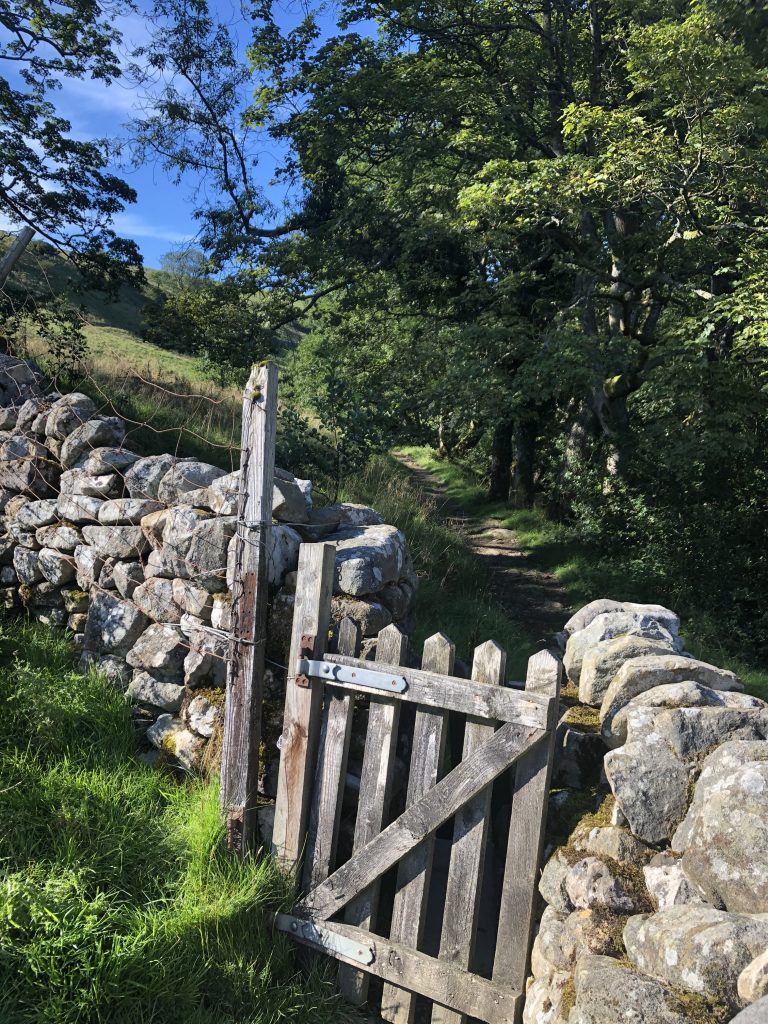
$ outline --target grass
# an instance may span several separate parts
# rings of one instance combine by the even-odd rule
[[[556,576],[566,591],[570,607],[574,610],[598,598],[663,603],[669,600],[660,590],[657,582],[639,575],[633,565],[606,556],[580,539],[576,530],[549,522],[540,510],[512,509],[501,503],[488,503],[481,483],[462,468],[444,461],[430,448],[412,447],[403,450],[440,480],[449,495],[469,511],[498,519],[501,525],[514,531],[533,565]],[[768,701],[768,670],[761,666],[747,663],[717,640],[718,628],[694,609],[681,609],[682,631],[687,647],[696,657],[735,672],[743,679],[747,691]]]
[[[0,1017],[4,1024],[280,1024],[289,1021],[323,1024],[360,1019],[336,1000],[331,983],[320,974],[298,977],[288,939],[271,931],[271,914],[289,898],[288,888],[268,857],[242,864],[222,853],[216,786],[198,781],[180,781],[136,761],[125,699],[96,675],[81,675],[72,669],[72,654],[64,635],[21,619],[0,619],[0,705],[3,723],[0,751]]]

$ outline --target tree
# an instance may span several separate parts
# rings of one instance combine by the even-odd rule
[[[116,15],[129,9],[129,3],[95,3],[91,0],[42,0],[32,5],[14,0],[0,0],[0,63],[6,74],[0,78],[0,120],[4,128],[0,140],[0,208],[15,224],[26,224],[76,262],[88,285],[133,276],[142,261],[135,243],[118,237],[110,225],[115,214],[135,199],[135,193],[126,183],[109,171],[110,149],[106,141],[73,139],[70,122],[57,114],[52,98],[64,78],[85,78],[107,85],[121,74],[116,49],[120,37],[114,25]]]
[[[206,283],[209,277],[208,261],[203,253],[198,249],[186,247],[169,251],[161,257],[160,270],[163,276],[164,286],[167,291],[175,292],[198,289]]]

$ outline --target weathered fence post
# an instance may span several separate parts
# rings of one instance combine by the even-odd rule
[[[335,545],[329,543],[301,544],[300,551],[286,687],[285,707],[273,834],[273,852],[285,870],[290,871],[298,866],[307,833],[311,788],[320,733],[323,692],[322,685],[299,686],[296,681],[296,666],[302,651],[312,658],[321,658],[327,647],[335,564]]]
[[[0,264],[0,288],[3,287],[8,277],[34,235],[35,231],[30,227],[25,227],[20,230],[8,252]]]
[[[242,856],[252,849],[257,839],[255,807],[258,781],[268,598],[268,544],[272,518],[278,375],[276,366],[270,363],[253,369],[245,389],[243,403],[239,493],[231,622],[221,777],[221,806],[226,821],[228,848]]]

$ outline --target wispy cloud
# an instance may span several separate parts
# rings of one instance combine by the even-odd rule
[[[192,239],[193,232],[185,234],[173,229],[149,221],[133,212],[124,212],[115,217],[113,223],[114,230],[119,234],[132,238],[143,239],[151,239],[168,242],[175,245],[180,245],[188,242]]]

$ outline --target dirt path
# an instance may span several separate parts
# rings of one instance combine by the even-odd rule
[[[528,556],[523,552],[513,531],[502,527],[492,518],[473,516],[456,501],[448,496],[442,483],[407,454],[397,451],[394,456],[409,472],[421,490],[435,501],[438,512],[448,527],[461,534],[487,572],[494,597],[513,619],[520,622],[536,643],[547,644],[568,618],[566,593],[556,577],[533,566]]]

